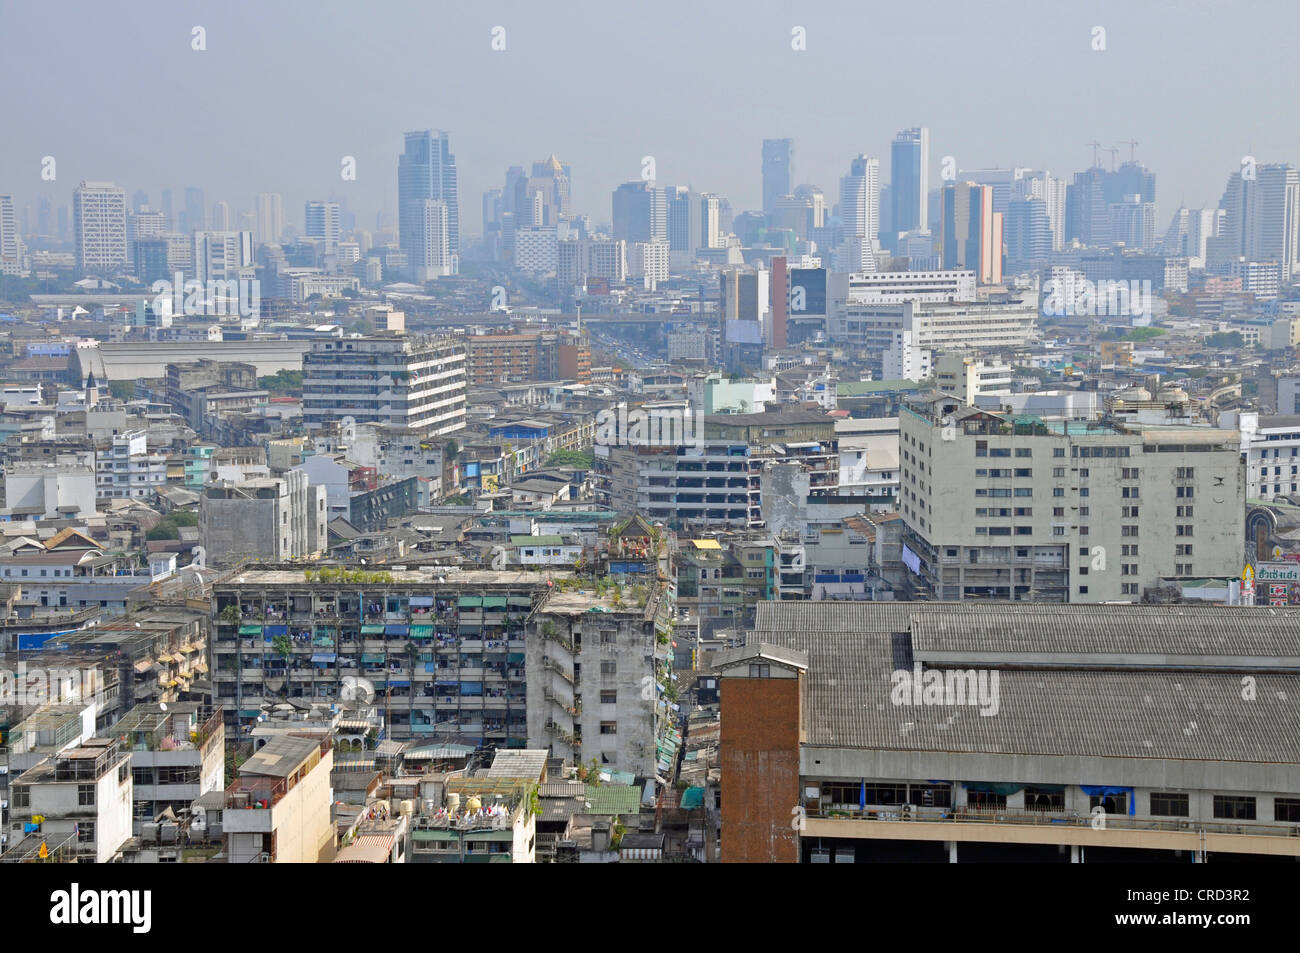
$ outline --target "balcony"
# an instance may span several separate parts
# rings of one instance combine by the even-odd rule
[[[803,838],[822,837],[1066,845],[1257,854],[1300,857],[1300,825],[1137,817],[1114,814],[1104,815],[1104,825],[1094,826],[1094,817],[1073,812],[973,809],[913,808],[909,815],[901,807],[829,810],[816,805],[808,807]]]

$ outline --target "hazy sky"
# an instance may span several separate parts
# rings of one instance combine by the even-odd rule
[[[1294,121],[1296,8],[1284,2],[1032,2],[849,2],[560,0],[554,3],[390,0],[301,2],[16,2],[0,0],[0,192],[12,191],[20,207],[43,195],[66,205],[80,179],[106,180],[148,192],[154,206],[167,186],[179,211],[185,185],[201,186],[208,206],[225,199],[235,216],[257,190],[283,194],[287,221],[300,226],[306,198],[341,197],[367,229],[380,208],[396,216],[396,161],[406,129],[435,128],[450,132],[460,175],[462,233],[481,232],[480,193],[503,183],[505,168],[555,154],[573,166],[575,206],[599,221],[609,221],[611,189],[640,175],[642,155],[655,156],[659,181],[723,193],[738,211],[760,206],[760,144],[765,136],[795,139],[795,181],[818,184],[833,202],[852,155],[878,155],[887,182],[889,141],[900,128],[923,124],[931,129],[931,184],[937,184],[940,158],[951,153],[961,169],[1025,164],[1068,176],[1090,164],[1093,138],[1107,147],[1137,138],[1137,156],[1157,173],[1157,235],[1179,203],[1213,206],[1245,153],[1264,161],[1300,161],[1300,125]],[[339,163],[345,154],[357,158],[357,181],[342,182]],[[57,158],[57,181],[40,180],[41,158]],[[195,25],[206,28],[206,51],[190,48]],[[806,29],[806,51],[790,48],[795,25]],[[1093,51],[1093,26],[1105,27],[1106,51]],[[506,51],[492,50],[493,27],[505,27]]]

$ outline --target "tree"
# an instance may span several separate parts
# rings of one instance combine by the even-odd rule
[[[135,395],[135,381],[110,381],[109,386],[110,394],[115,398],[124,401],[134,399]]]

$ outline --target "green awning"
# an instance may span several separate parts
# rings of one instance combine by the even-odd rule
[[[430,638],[433,634],[433,626],[426,624],[413,624],[410,628],[410,635],[412,639]]]
[[[361,626],[361,635],[383,635],[385,631],[385,626],[381,624],[379,625],[370,624]]]
[[[507,602],[506,597],[502,596],[490,596],[483,599],[483,607],[486,609],[505,609]]]
[[[523,663],[525,658],[524,653],[517,653],[513,652],[508,654],[508,663]]]
[[[256,718],[260,716],[261,712],[259,709],[243,709],[238,711],[238,716],[242,718]]]
[[[258,635],[262,634],[262,625],[246,624],[248,625],[241,625],[239,629],[239,635]]]
[[[458,832],[435,830],[422,830],[418,829],[412,832],[412,838],[416,841],[458,841],[460,838]]]
[[[504,841],[508,842],[513,841],[513,832],[509,830],[491,830],[487,831],[466,831],[463,838],[467,841]]]
[[[362,663],[380,663],[384,661],[384,655],[379,653],[363,653],[361,657]]]
[[[462,596],[459,600],[459,606],[462,610],[468,608],[480,608],[483,604],[483,598],[478,596]]]

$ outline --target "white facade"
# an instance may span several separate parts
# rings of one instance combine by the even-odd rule
[[[8,465],[4,477],[6,509],[13,514],[29,514],[36,519],[82,519],[95,513],[96,487],[95,469],[78,463],[70,462],[50,464],[20,463]]]
[[[515,266],[518,270],[539,275],[544,275],[556,272],[558,259],[558,232],[555,226],[517,226],[515,230]]]
[[[1271,501],[1274,497],[1300,493],[1300,416],[1289,415],[1271,416],[1254,413],[1244,413],[1239,415],[1239,426],[1241,437],[1241,451],[1246,462],[1246,499]]]
[[[126,220],[127,201],[125,189],[111,183],[83,181],[74,192],[73,217],[77,271],[83,274],[110,275],[127,264],[127,243]]]
[[[96,484],[98,497],[149,499],[166,483],[166,454],[148,451],[146,431],[137,430],[115,435],[109,449],[96,452]]]
[[[914,331],[898,329],[892,332],[890,347],[882,354],[882,380],[900,380],[923,381],[930,377],[932,372],[932,352],[914,344]]]

